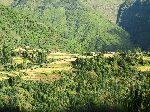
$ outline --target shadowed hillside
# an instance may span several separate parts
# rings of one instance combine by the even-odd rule
[[[134,1],[127,1],[120,6],[120,10],[119,10],[117,23],[132,35],[132,40],[137,46],[142,47],[143,50],[149,50],[150,48],[150,12],[150,1],[146,0],[147,1],[136,0]]]

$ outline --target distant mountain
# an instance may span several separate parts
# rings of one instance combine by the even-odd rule
[[[117,22],[119,26],[120,26],[131,34],[133,43],[140,47],[144,50],[150,50],[150,1],[148,0],[126,0],[120,7],[120,9],[118,15],[118,20]]]
[[[107,50],[110,51],[114,51],[118,49],[126,50],[131,48],[130,35],[125,31],[121,28],[107,20],[102,17],[100,13],[90,8],[83,3],[79,0],[44,0],[46,1],[40,0],[25,0],[15,0],[14,2],[10,2],[6,3],[7,7],[1,6],[0,11],[1,14],[0,19],[1,24],[0,27],[0,32],[1,30],[0,37],[3,38],[6,34],[10,39],[15,38],[19,39],[18,41],[20,45],[28,45],[50,49],[60,50],[72,52],[97,51],[103,51]]]

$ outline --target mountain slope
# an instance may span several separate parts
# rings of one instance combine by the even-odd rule
[[[14,47],[28,45],[33,47],[44,48],[50,48],[54,46],[56,46],[56,39],[60,39],[55,35],[54,34],[54,30],[47,26],[42,23],[36,21],[23,14],[18,12],[17,10],[13,10],[13,9],[2,6],[0,6],[0,33],[1,45],[6,44]]]
[[[80,0],[80,1],[83,5],[88,7],[89,8],[93,9],[99,13],[107,19],[115,23],[117,18],[117,15],[119,7],[123,2],[125,0]],[[33,6],[38,3],[39,3],[40,0],[36,0],[36,4],[35,1],[33,4],[33,0],[16,0],[16,2],[13,2],[13,0],[9,0],[5,1],[4,0],[0,0],[0,3],[4,5],[11,5],[13,4],[14,6],[18,4],[19,3],[23,3],[21,4],[27,3],[27,2],[32,4]],[[55,2],[54,1],[54,0],[53,1],[51,0],[51,2]],[[73,0],[75,1],[77,0]],[[57,2],[56,0],[55,1]]]
[[[42,27],[43,31],[40,29],[36,31],[33,29],[37,29],[38,25],[32,28],[28,27],[29,31],[27,31],[31,33],[30,30],[34,30],[33,36],[32,37],[39,41],[39,39],[43,40],[45,36],[46,37],[48,41],[45,41],[48,43],[48,47],[46,48],[54,48],[58,50],[62,50],[72,52],[94,51],[103,51],[107,50],[110,51],[114,51],[120,49],[125,50],[131,48],[130,37],[128,33],[116,25],[103,18],[99,13],[94,10],[92,10],[87,7],[79,0],[74,1],[70,0],[59,0],[55,1],[47,0],[48,1],[37,0],[36,2],[33,0],[19,0],[12,3],[11,2],[12,9],[10,10],[14,10],[19,13],[21,12],[22,13],[29,18],[31,18],[38,23],[39,23],[51,29],[53,29],[53,33],[49,32],[48,34],[48,30],[44,31],[44,27],[43,29]],[[17,30],[24,30],[20,28],[27,24],[31,24],[27,22],[28,23],[22,23],[21,27],[16,27]],[[30,35],[27,35],[28,39],[30,39]],[[10,20],[6,19],[8,24]],[[46,32],[46,35],[41,33]],[[5,24],[4,20],[1,21]],[[50,45],[49,43],[49,40],[51,44],[52,43],[54,43]],[[35,34],[38,32],[38,36]],[[27,32],[25,30],[22,32]],[[53,46],[55,47],[51,47],[51,45]],[[45,46],[47,45],[46,43]],[[57,47],[54,46],[59,46]]]
[[[81,0],[85,5],[93,9],[98,12],[107,19],[111,21],[112,22],[116,23],[118,11],[120,6],[123,2],[125,0]]]
[[[123,3],[120,7],[120,9],[118,15],[118,20],[117,22],[119,25],[120,26],[131,34],[133,43],[140,47],[144,50],[150,50],[150,12],[150,1],[146,0],[127,0],[127,1]]]

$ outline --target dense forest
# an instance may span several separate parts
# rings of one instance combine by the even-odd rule
[[[9,32],[7,34],[10,39],[13,35],[15,38],[22,42],[21,45],[26,45],[43,47],[43,48],[60,50],[61,51],[76,52],[80,53],[84,51],[88,52],[89,51],[103,51],[107,50],[110,51],[114,51],[119,49],[124,50],[130,49],[132,45],[131,46],[130,38],[129,34],[121,28],[115,24],[105,19],[97,12],[93,9],[91,9],[83,5],[79,0],[75,1],[70,0],[70,1],[61,0],[55,1],[41,1],[35,2],[31,0],[19,0],[21,1],[16,1],[12,3],[10,8],[8,7],[1,6],[1,23],[1,36],[5,35],[5,32]],[[12,28],[14,30],[8,30]],[[41,40],[45,40],[42,43]],[[34,43],[33,45],[33,41],[35,41]]]
[[[58,1],[52,0],[44,0],[46,1],[38,0],[36,2],[33,0],[9,0],[5,1],[1,0],[0,4],[13,11],[16,10],[15,14],[16,18],[20,12],[25,16],[20,17],[20,21],[22,17],[22,21],[26,17],[32,21],[34,21],[38,24],[42,24],[46,27],[50,28],[54,32],[49,34],[48,38],[53,38],[50,46],[52,46],[48,48],[52,49],[54,48],[61,51],[75,52],[88,51],[114,51],[118,49],[124,50],[131,49],[131,47],[140,47],[144,50],[149,50],[149,31],[150,27],[149,22],[149,0],[100,0],[102,1],[96,0],[56,0]],[[14,34],[22,36],[17,31],[13,31]],[[119,28],[115,23],[115,21],[120,26]],[[8,20],[7,22],[2,24],[10,23],[8,22],[12,20]],[[76,47],[76,43],[78,43],[79,47]],[[18,30],[24,30],[19,28],[18,28]],[[59,45],[55,43],[62,43]],[[46,42],[45,45],[49,46]],[[39,33],[38,31],[33,33]],[[26,38],[30,36],[28,35]],[[13,25],[8,25],[11,26]],[[46,32],[48,31],[43,31]]]

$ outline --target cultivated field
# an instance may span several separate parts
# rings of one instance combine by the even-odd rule
[[[72,70],[72,66],[71,62],[75,61],[78,58],[91,58],[94,56],[84,56],[76,54],[63,53],[57,52],[59,53],[52,53],[48,54],[47,58],[49,61],[49,59],[53,60],[52,62],[44,64],[42,67],[39,65],[31,67],[33,68],[21,70],[8,72],[4,71],[1,71],[0,73],[1,75],[0,80],[4,80],[9,78],[11,76],[21,76],[23,80],[31,80],[40,81],[44,82],[51,81],[59,80],[61,77],[61,73],[64,71],[70,71]],[[150,65],[145,65],[147,66],[136,66],[137,70],[143,72],[150,72]],[[23,60],[21,58],[17,57],[15,59],[14,57],[15,63],[21,63]],[[107,58],[109,57],[113,57],[113,54],[105,54],[103,55]],[[143,57],[143,60],[146,61],[150,61],[150,57]]]

